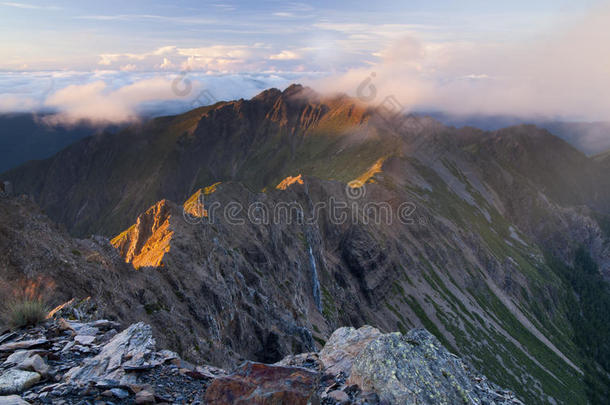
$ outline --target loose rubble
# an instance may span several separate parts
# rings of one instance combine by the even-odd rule
[[[302,404],[450,404],[457,403],[476,404],[521,405],[511,392],[501,389],[481,376],[474,374],[463,361],[443,348],[436,338],[423,329],[413,330],[404,335],[397,333],[384,334],[372,327],[340,328],[334,332],[320,353],[305,353],[288,356],[274,365],[247,361],[231,372],[210,366],[195,366],[183,360],[175,353],[168,350],[157,350],[150,326],[143,323],[135,323],[119,333],[119,324],[108,320],[67,320],[57,316],[41,325],[3,334],[0,340],[0,405],[47,404],[89,404],[100,405],[173,403],[178,404],[277,404],[281,403]]]

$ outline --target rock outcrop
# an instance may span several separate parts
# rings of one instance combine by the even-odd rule
[[[162,363],[164,358],[155,358],[154,350],[155,346],[155,341],[152,336],[151,326],[140,323],[132,325],[124,331],[112,338],[95,357],[86,360],[83,365],[72,369],[65,375],[66,379],[78,383],[98,382],[102,380],[113,380],[122,385],[130,384],[126,371],[152,368]],[[83,343],[78,339],[79,335],[73,339],[78,343]],[[94,340],[88,340],[87,344],[91,344]]]
[[[247,361],[230,372],[206,365],[195,366],[179,358],[177,354],[167,350],[158,350],[149,325],[136,322],[118,334],[114,323],[106,320],[74,322],[58,317],[38,326],[0,337],[9,341],[0,359],[5,361],[0,366],[0,404],[80,404],[84,401],[99,404],[149,404],[162,403],[191,404],[298,404],[361,404],[479,404],[522,405],[511,392],[502,390],[471,370],[458,358],[449,352],[431,335],[423,329],[413,330],[405,335],[398,333],[383,334],[369,325],[356,330],[348,327],[337,329],[321,353],[306,353],[288,356],[277,364],[266,364]],[[46,345],[19,349],[19,342],[32,342],[35,336],[46,336]],[[78,343],[76,329],[89,331],[94,340],[85,344]]]
[[[321,362],[324,364],[326,372],[333,374],[343,373],[347,376],[350,375],[353,362],[357,355],[371,342],[379,338],[382,334],[378,329],[368,326],[364,326],[358,329],[351,327],[343,327],[336,330],[331,336],[319,354]]]

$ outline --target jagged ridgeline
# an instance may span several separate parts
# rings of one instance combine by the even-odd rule
[[[429,118],[389,116],[345,96],[325,97],[295,84],[284,91],[268,90],[250,100],[223,102],[176,116],[158,118],[115,133],[86,138],[47,160],[32,162],[0,176],[12,182],[16,191],[30,193],[52,219],[61,223],[75,236],[107,235],[129,268],[111,271],[125,284],[105,297],[102,280],[82,289],[102,301],[118,294],[134,313],[121,312],[122,320],[146,319],[153,327],[159,340],[185,357],[229,367],[245,358],[272,363],[287,354],[318,349],[338,326],[374,325],[384,331],[403,331],[423,325],[450,350],[462,356],[492,380],[515,391],[525,403],[603,403],[607,389],[607,347],[583,337],[580,329],[608,321],[607,283],[610,267],[607,226],[610,210],[608,167],[602,158],[590,159],[547,131],[524,125],[493,132],[446,127]],[[299,216],[315,221],[235,221],[222,214],[228,205],[275,207],[293,203]],[[584,274],[587,285],[598,284],[593,301],[577,297],[592,290],[566,274],[566,267],[583,273],[583,254],[595,265],[595,275]],[[391,210],[393,221],[364,221],[366,204],[384,202]],[[348,221],[333,221],[330,200],[346,205]],[[607,329],[599,327],[594,340],[608,341]],[[397,217],[406,202],[410,208],[405,219]]]

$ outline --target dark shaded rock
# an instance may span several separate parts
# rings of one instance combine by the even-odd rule
[[[298,404],[306,404],[313,398],[319,375],[317,373],[301,368],[276,366],[250,362],[246,362],[231,375],[216,379],[208,388],[205,395],[206,403],[223,404],[279,404],[283,403]]]

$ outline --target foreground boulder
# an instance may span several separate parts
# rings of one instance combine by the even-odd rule
[[[71,369],[66,375],[66,379],[79,383],[96,382],[103,380],[114,380],[126,385],[133,382],[125,371],[130,370],[152,368],[160,363],[154,358],[155,343],[150,326],[140,322],[132,325],[127,329],[117,335],[103,347],[102,351],[96,356],[85,361],[82,366]]]
[[[517,405],[522,403],[509,391],[502,390],[481,376],[475,375],[461,359],[446,350],[434,336],[424,329],[414,329],[404,335],[398,332],[383,334],[367,325],[359,329],[349,328],[341,328],[335,331],[319,355],[328,370],[336,370],[346,379],[344,384],[336,383],[330,387],[334,391],[326,390],[326,395],[339,403],[345,402],[345,396],[339,392],[352,393],[349,400],[354,400],[355,385],[363,392],[374,393],[381,404],[507,404]]]
[[[205,395],[206,403],[217,404],[258,404],[262,405],[281,404],[307,404],[315,394],[318,381],[318,373],[299,367],[285,367],[252,362],[246,362],[231,375],[216,379],[208,388]]]
[[[3,372],[0,376],[0,395],[12,394],[19,393],[41,381],[41,375],[35,372],[27,371],[13,368]]]
[[[382,335],[379,330],[370,326],[364,326],[358,329],[351,327],[343,327],[336,330],[331,336],[320,353],[320,359],[326,368],[326,372],[332,374],[338,374],[342,371],[346,376],[350,374],[353,362],[356,356],[372,341],[378,338]]]
[[[465,366],[460,359],[446,351],[434,336],[421,328],[403,335],[399,333],[392,333],[381,336],[370,343],[355,358],[348,382],[359,386],[363,390],[376,392],[382,401],[391,403],[436,404],[481,403],[471,383]]]

